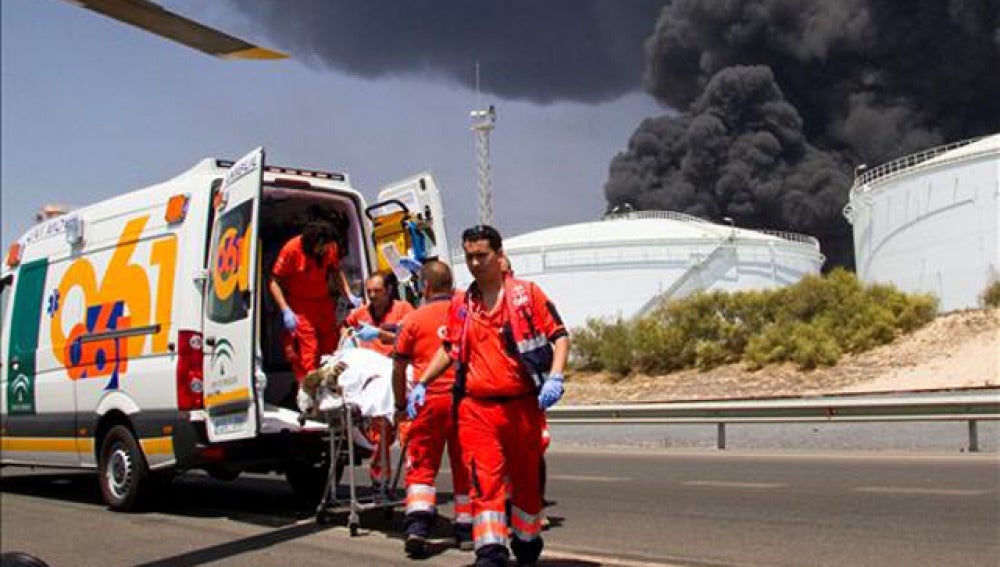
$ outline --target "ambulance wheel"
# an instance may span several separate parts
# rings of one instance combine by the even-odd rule
[[[348,526],[349,530],[350,537],[354,537],[358,536],[359,528],[358,524],[354,523],[350,523]]]
[[[143,504],[150,483],[149,470],[141,450],[132,432],[125,425],[116,425],[109,430],[103,439],[99,463],[99,482],[103,498],[111,510],[119,511],[134,511]]]

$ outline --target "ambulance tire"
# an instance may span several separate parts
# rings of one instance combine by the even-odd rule
[[[150,472],[143,454],[132,432],[125,425],[114,425],[103,438],[99,464],[99,482],[103,498],[111,510],[124,512],[137,510],[144,504],[151,484]]]

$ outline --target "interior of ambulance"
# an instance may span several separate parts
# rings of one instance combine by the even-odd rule
[[[264,400],[265,404],[294,408],[295,380],[290,367],[283,354],[281,313],[267,287],[273,265],[282,246],[290,239],[299,234],[306,223],[315,220],[323,220],[332,224],[339,233],[338,246],[341,251],[340,265],[352,289],[357,291],[363,288],[362,282],[367,272],[367,254],[358,206],[347,196],[323,191],[264,185],[262,198],[258,234],[261,261],[258,265],[258,285],[260,306],[257,323],[262,369],[267,379]],[[330,317],[331,326],[343,320],[351,306],[347,298],[339,297],[337,301],[337,312]]]

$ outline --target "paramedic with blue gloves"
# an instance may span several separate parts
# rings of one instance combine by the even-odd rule
[[[301,235],[292,238],[282,247],[273,266],[269,289],[282,315],[282,322],[286,332],[283,337],[284,353],[299,384],[306,374],[318,367],[320,355],[333,352],[337,344],[337,326],[333,319],[335,315],[335,298],[338,293],[352,301],[361,302],[351,292],[348,282],[339,265],[339,252],[333,227],[321,221],[310,221],[304,228]]]
[[[344,321],[345,327],[353,328],[359,347],[375,351],[385,356],[391,356],[398,326],[401,320],[414,309],[407,301],[398,300],[397,280],[393,274],[376,273],[367,278],[365,282],[366,303],[350,312]],[[394,427],[383,418],[379,417],[373,419],[366,435],[375,447],[375,455],[370,461],[369,470],[373,488],[377,489],[390,481],[392,475],[391,466],[387,458],[385,468],[379,456],[391,446],[396,437]],[[400,428],[401,437],[400,442],[405,443],[404,426]],[[386,438],[382,436],[383,427],[386,432]]]
[[[435,479],[438,473],[446,443],[450,463],[454,501],[454,531],[458,547],[472,550],[472,521],[468,474],[462,459],[453,409],[452,387],[455,373],[449,370],[430,385],[419,384],[414,387],[407,403],[407,367],[412,365],[414,375],[420,375],[432,360],[441,346],[453,293],[453,276],[448,264],[433,260],[421,267],[420,274],[423,285],[423,305],[400,322],[394,353],[393,389],[397,411],[405,408],[412,422],[407,445],[405,551],[411,557],[418,558],[426,556],[426,543],[437,516]]]
[[[545,408],[556,402],[562,396],[562,373],[569,353],[569,337],[554,305],[536,284],[514,278],[502,270],[502,238],[495,228],[481,224],[462,233],[466,264],[475,280],[464,296],[452,300],[443,346],[418,381],[428,386],[454,362],[456,366],[455,402],[457,406],[459,439],[472,482],[473,532],[477,567],[505,567],[509,558],[507,542],[520,564],[535,564],[542,550],[540,476]],[[505,510],[507,477],[512,491],[510,519]],[[410,397],[419,417],[419,398],[416,387]]]

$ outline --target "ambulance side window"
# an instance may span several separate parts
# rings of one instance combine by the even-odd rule
[[[243,294],[249,287],[249,275],[245,273],[249,264],[247,255],[250,244],[246,234],[254,204],[251,200],[221,215],[217,222],[218,229],[214,231],[215,237],[208,260],[209,279],[206,306],[206,315],[210,320],[220,323],[228,323],[247,318],[249,304]]]

